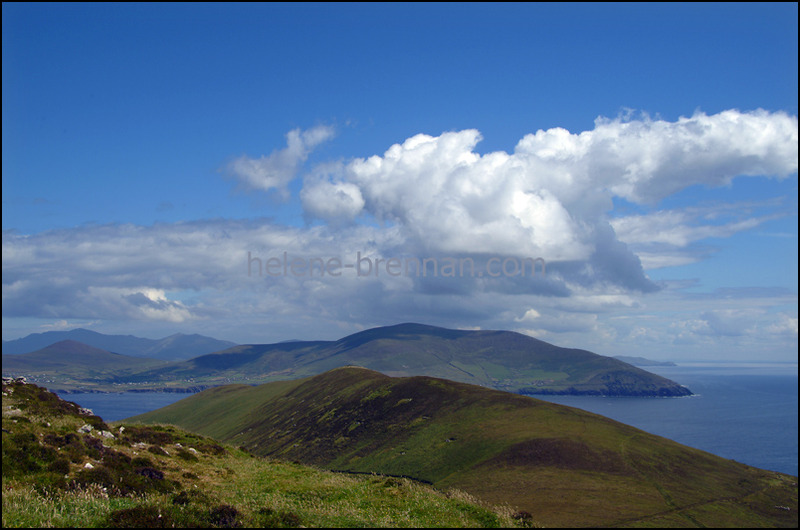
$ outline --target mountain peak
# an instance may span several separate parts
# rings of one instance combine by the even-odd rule
[[[424,335],[442,338],[456,338],[470,332],[439,327],[423,324],[409,322],[393,325],[373,328],[352,334],[337,341],[349,347],[354,347],[375,340],[385,339],[408,340],[416,339],[419,336]]]
[[[78,354],[101,354],[118,355],[103,349],[97,348],[76,340],[69,339],[65,339],[52,344],[33,353],[40,353],[69,354],[73,355]]]
[[[300,341],[284,343],[242,345],[192,359],[181,364],[138,375],[136,381],[157,381],[178,379],[200,381],[225,379],[232,382],[253,383],[306,377],[344,366],[359,366],[391,376],[428,376],[527,394],[543,394],[547,393],[646,396],[670,396],[691,395],[689,390],[672,381],[611,358],[583,350],[562,348],[516,332],[491,330],[456,330],[409,322],[390,326],[368,329],[334,341]]]
[[[107,335],[82,328],[67,331],[54,331],[32,334],[20,339],[3,342],[3,354],[22,354],[39,350],[62,340],[75,340],[96,348],[136,357],[147,357],[173,361],[186,359],[226,349],[236,344],[196,334],[188,335],[177,333],[162,339],[152,339],[142,338],[131,335]]]

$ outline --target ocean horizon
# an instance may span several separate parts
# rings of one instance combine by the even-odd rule
[[[669,366],[646,367],[647,370],[678,382],[693,391],[695,395],[678,398],[644,398],[573,396],[542,396],[547,401],[575,407],[602,415],[643,430],[713,454],[752,466],[798,476],[798,363],[716,362],[693,362]]]

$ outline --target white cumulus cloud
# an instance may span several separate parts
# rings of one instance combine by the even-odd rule
[[[353,221],[361,212],[365,204],[359,187],[352,183],[346,182],[333,182],[326,180],[321,180],[311,185],[306,185],[301,192],[301,199],[305,211],[312,216],[336,224]]]
[[[352,160],[342,171],[340,183],[308,184],[305,204],[310,213],[324,217],[327,208],[336,215],[342,210],[352,215],[361,204],[356,187],[364,201],[364,208],[376,218],[402,224],[410,237],[441,251],[497,252],[522,251],[561,260],[586,259],[595,248],[599,225],[604,224],[614,196],[637,202],[654,202],[693,184],[717,186],[729,183],[733,177],[744,175],[786,176],[797,171],[797,118],[781,113],[727,111],[709,116],[702,112],[670,123],[662,120],[598,120],[594,130],[574,134],[560,128],[538,131],[522,138],[511,155],[502,151],[479,155],[473,150],[482,137],[477,130],[448,132],[436,137],[420,134],[392,146],[381,156]],[[321,201],[326,191],[330,193],[329,207]]]
[[[266,220],[200,220],[177,223],[88,225],[33,234],[3,233],[3,317],[60,320],[134,320],[205,327],[193,330],[228,337],[253,337],[254,330],[270,330],[271,338],[332,338],[365,326],[417,321],[453,327],[520,328],[559,344],[629,354],[658,338],[707,349],[704,341],[724,340],[729,348],[764,340],[782,352],[796,347],[797,311],[775,317],[775,307],[796,306],[796,296],[766,295],[762,312],[730,311],[731,302],[721,293],[712,300],[682,300],[678,310],[668,306],[681,288],[658,289],[644,272],[647,266],[693,262],[702,258],[691,245],[709,237],[722,238],[755,227],[776,213],[775,205],[754,206],[734,214],[743,205],[648,212],[649,205],[689,185],[721,186],[740,174],[780,178],[797,171],[797,118],[779,113],[728,111],[710,116],[700,113],[672,122],[647,119],[597,120],[594,130],[575,133],[557,128],[525,135],[512,152],[476,153],[482,135],[475,129],[412,136],[375,155],[328,164],[299,176],[311,150],[334,135],[328,126],[289,132],[286,147],[260,159],[240,157],[227,168],[246,189],[285,192],[294,177],[304,179],[299,199],[308,218],[325,221],[302,227],[283,226]],[[477,275],[452,277],[388,274],[386,264],[391,258],[436,258],[444,264],[448,259],[471,258]],[[285,256],[324,263],[340,259],[340,275],[268,275],[266,267]],[[479,275],[496,258],[494,267],[537,257],[546,261],[546,277]],[[644,204],[636,215],[613,217],[614,198]],[[357,276],[356,256],[368,257],[375,272],[382,261],[381,275]],[[652,309],[659,299],[665,308]],[[642,312],[650,312],[644,326]]]

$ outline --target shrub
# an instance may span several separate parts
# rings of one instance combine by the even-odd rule
[[[84,434],[82,440],[85,447],[85,451],[86,455],[93,459],[97,460],[101,459],[103,454],[106,450],[106,448],[103,444],[102,441],[88,434]]]
[[[157,445],[152,445],[148,447],[147,451],[153,454],[161,456],[168,456],[168,454],[164,449]]]
[[[181,448],[177,451],[176,455],[180,458],[188,462],[196,462],[199,460],[198,457],[193,454],[185,449]]]
[[[269,508],[263,508],[259,510],[257,519],[260,527],[271,527],[296,528],[301,526],[302,521],[300,517],[291,512],[273,510]]]
[[[205,454],[218,455],[223,455],[227,453],[226,449],[222,446],[218,444],[214,443],[206,443],[197,445],[197,450]]]
[[[60,474],[65,475],[70,472],[70,463],[68,459],[63,457],[59,457],[47,466],[47,470],[51,472]]]
[[[124,453],[112,449],[104,448],[104,453],[102,458],[104,465],[122,472],[130,470],[133,468],[131,457]]]
[[[180,492],[172,497],[172,504],[177,505],[185,506],[191,503],[194,503],[206,506],[210,503],[210,498],[203,492],[195,489],[193,490],[184,490]]]
[[[106,467],[97,467],[89,469],[83,469],[77,473],[72,484],[77,489],[83,489],[92,484],[96,484],[101,487],[109,489],[110,488],[114,488],[116,484],[115,478],[111,472]]]
[[[142,467],[132,470],[129,464],[123,466],[103,465],[89,469],[83,469],[78,472],[72,482],[72,487],[76,489],[84,489],[94,484],[107,490],[108,494],[118,496],[125,496],[155,492],[164,493],[170,493],[181,486],[171,480],[166,480],[163,472],[153,467]]]
[[[157,445],[165,445],[174,443],[174,437],[170,433],[159,430],[153,427],[141,426],[126,426],[122,435],[122,440],[129,443],[145,443]]]
[[[140,475],[148,479],[153,480],[164,480],[164,473],[152,467],[140,467],[135,470],[135,473]]]
[[[55,449],[46,445],[40,445],[37,436],[31,432],[18,432],[10,435],[2,443],[2,456],[3,474],[10,477],[38,472],[54,461],[59,456]]]
[[[526,511],[520,511],[513,514],[512,517],[515,520],[523,527],[533,527],[534,525],[533,518],[532,514]]]
[[[34,490],[44,497],[46,497],[52,494],[54,490],[61,489],[65,489],[67,486],[67,480],[64,474],[53,472],[38,473],[34,478],[35,482],[33,485]]]
[[[134,467],[152,467],[154,464],[149,458],[145,457],[135,457],[130,464]]]
[[[43,442],[60,450],[59,453],[74,463],[80,463],[87,454],[87,448],[82,441],[80,436],[74,433],[68,433],[62,436],[51,433],[47,433],[43,438]]]
[[[172,498],[172,504],[184,506],[190,503],[190,498],[185,490],[180,492]]]
[[[219,505],[211,510],[209,517],[211,524],[218,527],[229,528],[237,528],[241,526],[241,524],[238,520],[239,514],[238,510],[232,506],[228,505]]]

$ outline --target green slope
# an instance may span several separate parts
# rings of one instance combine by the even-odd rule
[[[511,510],[483,506],[462,492],[440,492],[420,482],[381,476],[348,476],[297,464],[261,458],[171,426],[140,426],[115,424],[109,427],[101,418],[83,413],[79,407],[35,385],[3,380],[2,391],[2,526],[36,528],[186,527],[191,528],[306,527],[491,527],[528,526],[533,520],[518,515],[515,519]]]
[[[797,526],[797,491],[795,478],[746,466],[687,447],[597,415],[519,395],[430,377],[392,378],[370,370],[355,367],[337,369],[310,378],[251,387],[222,387],[198,394],[164,408],[129,420],[147,423],[170,423],[250,449],[255,453],[341,470],[401,475],[432,482],[436,487],[457,487],[492,503],[509,503],[513,508],[533,513],[536,520],[548,526],[666,525],[676,526]]]
[[[141,373],[125,379],[132,382],[182,380],[210,384],[220,384],[234,382],[262,382],[315,375],[340,366],[357,365],[393,376],[425,375],[528,394],[552,393],[652,396],[679,396],[692,394],[689,390],[674,382],[615,359],[583,350],[563,348],[517,333],[505,331],[473,331],[453,330],[418,324],[403,324],[369,330],[351,335],[338,341],[297,342],[261,345],[244,345]]]

